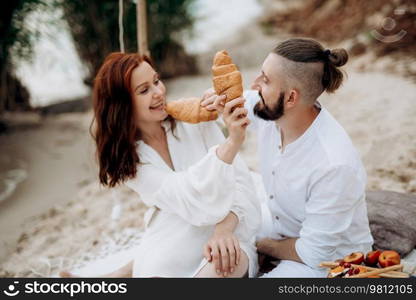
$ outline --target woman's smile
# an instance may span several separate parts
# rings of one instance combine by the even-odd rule
[[[165,103],[163,102],[158,102],[160,103],[156,103],[155,105],[148,107],[151,109],[149,110],[160,111],[164,110],[165,106]]]

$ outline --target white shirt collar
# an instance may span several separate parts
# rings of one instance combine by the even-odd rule
[[[313,133],[314,130],[320,126],[321,121],[324,116],[326,112],[326,111],[318,101],[316,101],[315,106],[320,110],[318,114],[312,123],[301,136],[296,139],[296,140],[285,146],[284,152],[285,154],[293,152],[301,145],[305,143]],[[279,146],[281,143],[281,138],[280,129],[277,125],[276,128],[277,128],[279,135]]]

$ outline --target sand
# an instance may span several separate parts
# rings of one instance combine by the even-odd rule
[[[3,119],[9,120],[9,130],[0,137],[0,172],[7,175],[7,168],[20,175],[20,178],[8,176],[9,187],[13,187],[13,183],[18,184],[17,189],[7,198],[0,202],[0,226],[1,246],[0,256],[3,260],[11,249],[15,248],[15,241],[23,231],[22,224],[31,218],[45,212],[56,204],[65,203],[75,195],[79,190],[90,182],[95,181],[95,167],[92,157],[93,149],[87,129],[90,121],[90,116],[85,114],[64,114],[57,116],[43,118],[33,113],[21,114],[4,115]],[[5,185],[0,191],[4,191]]]
[[[136,194],[124,188],[113,192],[98,185],[93,154],[94,150],[88,132],[91,112],[52,116],[43,121],[35,116],[9,116],[16,123],[9,134],[0,136],[0,156],[13,157],[13,168],[27,171],[15,192],[0,203],[0,235],[1,239],[0,266],[0,276],[15,276],[42,277],[55,276],[60,269],[82,269],[87,264],[107,255],[127,251],[123,261],[133,252],[143,232],[143,215],[145,208]],[[340,90],[335,95],[323,95],[320,100],[343,126],[349,134],[362,157],[368,176],[368,190],[383,189],[416,194],[416,83],[399,70],[391,70],[394,60],[386,58],[363,67],[367,60],[361,59],[352,60],[347,68],[348,78]],[[276,42],[273,38],[262,36],[258,29],[254,27],[242,35],[217,47],[199,57],[199,63],[209,72],[210,59],[215,51],[222,48],[229,49],[236,63],[242,67],[245,88],[249,88],[251,82],[259,72],[261,61]],[[203,74],[199,76],[178,78],[167,83],[169,99],[175,99],[185,96],[201,95],[211,84],[210,75]],[[243,156],[252,171],[256,171],[258,167],[254,134],[249,134],[242,150]]]

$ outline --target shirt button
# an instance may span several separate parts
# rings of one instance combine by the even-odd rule
[[[274,219],[279,220],[279,217],[277,216],[274,217],[276,218]]]
[[[280,151],[282,148],[282,146],[280,145],[278,147]]]
[[[275,175],[275,171],[272,171],[272,175],[274,176]]]
[[[271,195],[270,194],[269,199],[273,199],[274,197],[275,196]]]

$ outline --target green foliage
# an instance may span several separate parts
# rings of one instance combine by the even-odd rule
[[[43,9],[48,6],[45,0],[18,0],[14,1],[3,1],[0,5],[1,12],[0,29],[0,40],[1,44],[0,57],[0,66],[3,67],[9,63],[9,59],[10,51],[13,51],[14,56],[21,59],[30,59],[33,47],[33,43],[39,35],[39,33],[36,28],[25,26],[24,23],[25,18],[32,12],[38,9]]]
[[[34,28],[26,26],[24,19],[31,13],[36,10],[47,6],[46,0],[16,0],[12,1],[4,1],[0,2],[0,113],[6,110],[29,109],[29,95],[27,89],[23,86],[18,78],[14,74],[14,67],[12,61],[12,57],[18,59],[30,59],[33,47],[33,43],[36,39],[38,35],[38,31]]]
[[[80,56],[90,69],[92,78],[105,58],[110,52],[119,51],[118,6],[118,0],[89,1],[85,0],[61,0],[65,13]],[[162,74],[168,77],[195,71],[195,64],[185,53],[182,46],[174,39],[174,35],[183,30],[189,28],[193,23],[193,19],[189,11],[189,5],[195,0],[147,0],[148,37],[151,55]],[[124,8],[123,17],[125,52],[137,52],[136,17],[136,4],[132,1],[123,0]],[[176,64],[171,64],[173,59]]]

